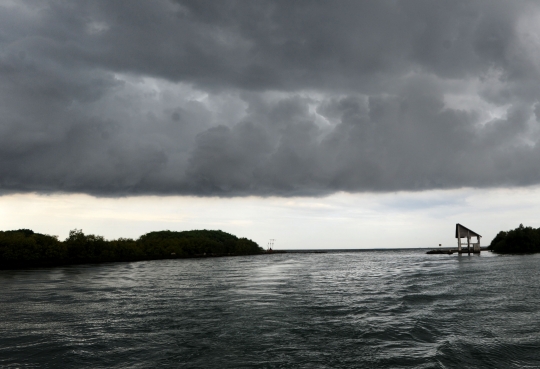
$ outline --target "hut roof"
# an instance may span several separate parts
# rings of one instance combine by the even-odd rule
[[[468,234],[469,235],[475,237],[481,237],[481,235],[458,223],[456,224],[455,237],[456,238],[458,238],[458,230],[461,237],[462,238],[466,238]]]

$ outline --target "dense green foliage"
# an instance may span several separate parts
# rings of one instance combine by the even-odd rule
[[[524,227],[521,223],[518,228],[508,231],[500,231],[492,241],[489,247],[492,251],[499,253],[531,253],[540,252],[540,228]]]
[[[80,230],[72,230],[65,241],[59,241],[57,237],[35,233],[31,230],[23,229],[14,231],[0,231],[0,267],[11,267],[53,265],[76,263],[142,260],[187,257],[260,254],[264,251],[255,242],[220,231],[202,230],[178,232],[169,231],[151,232],[142,236],[137,240],[121,238],[109,241],[100,236],[92,235],[86,235]]]

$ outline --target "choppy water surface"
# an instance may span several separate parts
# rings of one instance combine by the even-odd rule
[[[16,271],[0,271],[0,368],[153,368],[157,367],[194,368],[540,368],[540,256],[470,256],[426,255],[419,250],[313,254],[278,254],[261,256],[118,263]]]

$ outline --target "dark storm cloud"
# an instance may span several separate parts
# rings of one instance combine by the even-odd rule
[[[0,188],[4,191],[82,192],[108,196],[139,194],[187,194],[207,196],[280,195],[319,195],[339,191],[386,191],[442,188],[534,185],[540,183],[539,107],[540,103],[540,6],[533,2],[483,1],[331,1],[72,1],[40,1],[0,2]]]

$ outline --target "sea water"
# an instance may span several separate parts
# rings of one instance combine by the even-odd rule
[[[0,272],[0,368],[506,368],[540,368],[540,256],[498,256],[485,252],[480,255],[426,255],[424,250],[389,250],[381,251],[276,254],[239,257],[167,260],[72,266]]]

